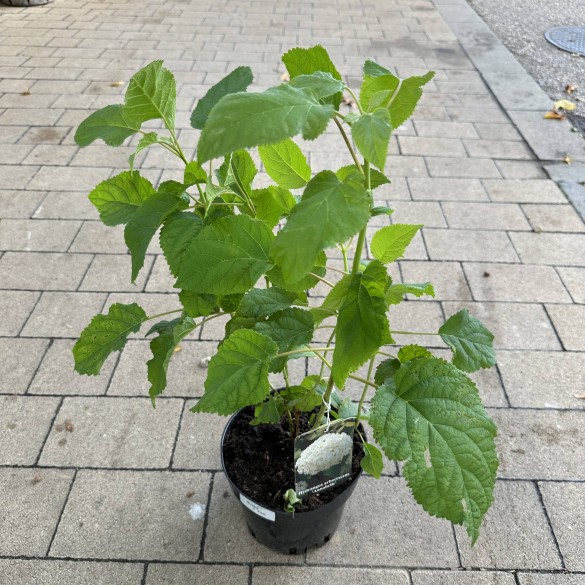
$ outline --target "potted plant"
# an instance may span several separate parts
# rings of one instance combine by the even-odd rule
[[[361,469],[380,478],[384,452],[389,459],[405,461],[402,472],[416,499],[428,513],[464,525],[475,543],[482,519],[491,504],[498,462],[494,442],[496,427],[484,410],[475,385],[466,374],[495,364],[491,333],[465,310],[450,317],[436,333],[452,350],[452,361],[441,359],[419,345],[396,347],[401,333],[390,328],[392,307],[409,296],[435,295],[431,283],[393,283],[387,266],[401,257],[422,225],[392,224],[377,229],[369,241],[370,260],[365,253],[368,226],[393,210],[374,204],[376,188],[390,181],[383,172],[391,133],[411,116],[432,73],[401,79],[373,61],[366,61],[359,97],[346,86],[323,47],[293,48],[282,57],[291,80],[260,93],[246,92],[253,79],[249,67],[238,67],[207,92],[194,109],[190,124],[201,131],[196,160],[189,160],[177,140],[175,128],[176,85],[172,74],[157,60],[132,76],[122,105],[110,105],[90,115],[78,128],[74,140],[83,147],[98,139],[117,147],[131,136],[140,135],[128,170],[99,184],[89,195],[106,226],[125,225],[124,235],[132,260],[132,282],[141,270],[150,241],[160,229],[160,244],[179,293],[174,319],[157,321],[150,328],[152,357],[147,364],[152,402],[164,391],[169,363],[178,344],[205,321],[228,315],[224,338],[209,363],[205,392],[192,411],[233,415],[224,434],[223,459],[232,487],[244,505],[249,526],[260,542],[286,552],[296,552],[329,539]],[[146,323],[169,314],[150,316],[136,303],[111,305],[107,314],[95,315],[74,346],[75,368],[81,374],[97,375],[110,353],[123,349],[128,336]],[[316,140],[330,124],[336,124],[353,164],[314,174],[293,136]],[[133,169],[135,154],[154,145],[167,149],[185,163],[183,181],[165,181],[156,187]],[[354,441],[352,469],[344,484],[330,478],[304,498],[299,475],[324,473],[323,462],[332,452]],[[297,380],[290,379],[289,364],[306,355],[320,363],[320,373]],[[257,169],[248,149],[255,149],[274,184],[263,188],[252,187]],[[364,384],[358,404],[342,395],[349,377]],[[162,119],[164,132],[141,130],[144,122]],[[330,290],[324,299],[311,297],[311,290],[320,282]],[[250,493],[249,484],[257,482],[258,473],[268,478],[260,493]],[[283,373],[283,388],[275,388],[269,383],[269,372]],[[356,110],[340,112],[344,91],[351,96]],[[310,443],[311,453],[292,447],[301,437]],[[374,440],[368,440],[360,424],[368,419]],[[340,261],[337,269],[328,262],[332,248]],[[256,479],[248,482],[244,474],[253,467]],[[355,374],[366,364],[366,377]],[[276,471],[265,464],[268,459],[276,463]]]

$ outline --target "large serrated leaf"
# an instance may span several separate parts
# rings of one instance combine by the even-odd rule
[[[279,143],[271,145],[261,146],[258,151],[267,173],[279,186],[288,189],[303,188],[311,178],[311,170],[304,155],[298,145],[289,138]]]
[[[394,224],[392,225],[383,227],[374,234],[370,246],[372,254],[382,263],[387,264],[396,260],[401,257],[412,240],[422,225]]]
[[[138,124],[154,119],[162,119],[169,130],[174,130],[175,122],[176,96],[176,86],[173,74],[163,66],[163,60],[158,60],[149,64],[136,73],[130,80],[125,96],[124,112],[127,118]]]
[[[391,338],[386,314],[387,306],[385,299],[385,292],[389,279],[384,266],[376,261],[372,261],[363,272],[353,275],[344,301],[339,311],[336,333],[336,342],[333,357],[333,363],[332,374],[337,387],[343,388],[349,373],[357,370],[361,365],[374,356],[381,346],[391,342]]]
[[[156,324],[147,334],[158,333],[158,335],[150,342],[150,346],[153,356],[147,363],[147,371],[148,379],[151,384],[149,390],[149,394],[154,404],[155,398],[163,392],[167,384],[167,372],[169,363],[174,353],[175,349],[182,339],[188,335],[196,327],[192,317],[186,316],[169,321],[162,321]]]
[[[267,289],[254,288],[248,291],[242,299],[237,310],[237,314],[244,317],[255,317],[253,318],[267,317],[283,309],[289,308],[292,305],[300,302],[296,293],[288,291],[279,287],[271,287]]]
[[[422,357],[403,364],[395,375],[379,387],[374,397],[369,421],[374,431],[375,438],[390,459],[406,460],[403,473],[417,501],[432,515],[446,518],[456,524],[464,524],[473,542],[477,540],[482,519],[492,502],[498,460],[495,449],[496,426],[485,412],[474,384],[457,368],[441,359]]]
[[[203,129],[211,111],[221,98],[227,95],[245,91],[253,80],[253,75],[251,69],[245,65],[237,68],[208,90],[204,97],[199,100],[196,107],[191,116],[191,127],[198,129]]]
[[[335,172],[339,180],[343,181],[351,177],[354,180],[358,180],[365,188],[365,178],[363,175],[355,165],[349,165],[342,167]],[[390,180],[381,172],[371,167],[370,172],[370,187],[372,190],[382,185],[390,183]]]
[[[383,456],[380,450],[375,445],[365,442],[363,444],[364,452],[364,456],[360,462],[361,467],[365,472],[370,474],[377,479],[380,479],[383,468]]]
[[[177,277],[179,272],[180,266],[187,249],[203,228],[203,222],[200,217],[190,212],[186,212],[176,211],[169,215],[165,220],[159,236],[160,244],[172,275]]]
[[[248,329],[239,329],[229,336],[219,348],[218,352],[209,363],[208,374],[205,384],[205,394],[192,409],[195,412],[211,412],[223,415],[229,415],[246,406],[259,404],[268,396],[270,389],[268,378],[268,365],[276,354],[278,349],[276,343],[269,338],[255,331]]]
[[[383,172],[386,160],[392,129],[389,112],[384,108],[378,108],[374,112],[361,115],[358,118],[352,125],[352,135],[358,149],[364,158]]]
[[[467,309],[463,309],[448,319],[439,330],[439,334],[445,343],[453,349],[453,363],[457,368],[469,372],[473,372],[479,369],[492,367],[496,362],[495,353],[493,347],[493,335],[477,318],[470,316]]]
[[[202,294],[187,290],[182,290],[179,294],[179,299],[186,313],[193,318],[210,315],[218,310],[218,298],[214,295]]]
[[[199,164],[241,149],[276,143],[299,134],[310,141],[325,131],[329,121],[335,114],[335,109],[330,105],[323,105],[309,92],[284,84],[261,93],[237,93],[224,96],[211,112],[200,137],[197,155]]]
[[[410,284],[402,283],[393,284],[387,289],[386,298],[389,304],[399,304],[403,299],[404,295],[408,294],[412,294],[417,297],[420,297],[424,295],[428,295],[434,298],[435,294],[433,285],[429,282],[423,283],[408,283]]]
[[[329,73],[318,71],[311,74],[304,74],[291,78],[289,85],[296,88],[310,91],[318,100],[323,100],[343,91],[345,86],[343,82],[335,78]]]
[[[284,309],[273,314],[265,321],[256,324],[255,330],[269,337],[276,342],[280,353],[291,351],[302,347],[310,343],[312,339],[314,331],[314,323],[312,315],[309,311],[294,307]],[[287,360],[285,356],[274,360],[271,366],[271,371],[277,372],[282,370]]]
[[[166,217],[176,210],[181,203],[179,197],[180,193],[169,191],[159,191],[147,199],[136,211],[126,226],[124,233],[124,237],[132,258],[132,282],[134,283],[144,264],[145,255],[152,238]]]
[[[128,223],[138,209],[155,191],[151,183],[137,172],[125,171],[98,184],[89,195],[89,199],[99,212],[101,221],[106,225],[111,226]]]
[[[97,139],[101,139],[108,145],[114,147],[122,145],[125,139],[136,133],[140,128],[141,124],[126,114],[123,104],[116,104],[107,106],[93,113],[84,120],[82,122],[77,129],[74,138],[76,143],[80,146],[87,146]]]
[[[75,361],[75,369],[79,374],[98,375],[104,362],[111,353],[123,349],[130,334],[139,331],[141,324],[149,318],[141,307],[135,303],[127,305],[118,303],[111,306],[107,315],[100,314],[95,316],[81,334],[73,349]]]
[[[293,195],[287,190],[281,187],[270,186],[264,189],[258,189],[254,190],[249,194],[255,209],[257,219],[260,219],[272,228],[276,226],[282,217],[288,215],[297,202]]]
[[[223,217],[204,228],[187,249],[180,267],[176,286],[200,293],[223,295],[245,292],[255,284],[259,277],[273,266],[268,256],[268,250],[274,237],[267,224],[244,215]]]
[[[281,268],[286,279],[290,281],[300,280],[310,271],[319,252],[326,248],[348,239],[360,231],[369,220],[370,199],[366,190],[358,183],[351,181],[341,182],[332,171],[323,171],[315,176],[307,185],[301,200],[292,210],[285,226],[278,234],[271,250],[271,256]]]

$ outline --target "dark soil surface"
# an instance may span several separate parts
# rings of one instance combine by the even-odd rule
[[[273,509],[282,511],[284,504],[283,495],[289,489],[294,487],[294,443],[288,428],[288,423],[284,417],[279,425],[268,425],[250,426],[249,422],[253,417],[253,408],[250,407],[235,421],[226,437],[223,449],[225,467],[231,479],[244,493],[257,502]],[[351,483],[360,472],[360,462],[363,456],[363,448],[357,432],[354,441],[351,478],[325,491],[311,495],[295,508],[300,512],[313,510],[331,501]],[[309,431],[308,415],[304,413],[301,417],[300,433]]]

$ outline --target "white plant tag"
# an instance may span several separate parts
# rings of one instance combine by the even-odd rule
[[[242,494],[240,494],[240,500],[242,504],[256,514],[270,521],[274,522],[276,517],[275,512],[272,510],[263,507],[246,497]]]
[[[322,492],[348,479],[351,474],[355,418],[336,420],[298,436],[295,440],[294,454],[295,468],[295,491],[299,498],[314,493]]]

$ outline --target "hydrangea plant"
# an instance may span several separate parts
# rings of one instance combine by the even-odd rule
[[[140,136],[127,171],[102,182],[88,195],[106,226],[125,225],[124,238],[131,255],[133,283],[142,269],[149,244],[157,233],[178,293],[178,307],[172,320],[159,320],[150,327],[152,357],[147,364],[152,402],[166,389],[168,367],[177,344],[203,323],[220,316],[228,316],[224,337],[209,364],[204,394],[192,411],[229,415],[247,406],[255,406],[254,424],[266,424],[288,419],[291,435],[297,433],[300,412],[313,412],[313,426],[318,427],[332,402],[339,416],[369,417],[375,442],[365,443],[362,467],[377,478],[383,470],[383,457],[404,462],[403,473],[417,501],[431,514],[465,525],[473,543],[477,539],[482,519],[491,504],[498,462],[494,441],[496,427],[483,408],[477,389],[467,373],[495,365],[492,334],[464,309],[448,319],[436,333],[453,351],[449,362],[418,345],[396,346],[402,332],[391,329],[391,309],[407,296],[435,295],[431,283],[393,283],[387,267],[400,258],[422,225],[392,224],[376,230],[369,243],[372,260],[364,258],[368,224],[375,216],[392,214],[391,209],[374,205],[374,190],[390,181],[384,173],[391,133],[409,118],[434,72],[402,79],[373,61],[365,61],[359,97],[346,85],[324,48],[293,48],[282,57],[290,80],[260,93],[247,92],[254,78],[249,67],[238,67],[208,91],[191,114],[191,126],[201,131],[195,160],[189,160],[176,138],[176,81],[160,60],[149,64],[131,78],[123,104],[110,105],[90,115],[78,128],[74,139],[82,147],[98,139],[116,147],[132,136]],[[137,304],[115,304],[89,322],[73,349],[78,373],[96,375],[111,352],[122,350],[130,334],[169,313],[150,316]],[[302,150],[291,138],[317,139],[333,123],[354,164],[313,174]],[[154,185],[133,168],[136,153],[158,144],[184,162],[184,178]],[[288,376],[288,361],[308,356],[321,363],[320,373],[294,382]],[[248,149],[257,149],[265,171],[275,184],[260,189],[252,186],[258,171]],[[348,378],[363,381],[364,389],[358,405],[341,397]],[[309,306],[310,290],[322,282],[331,289],[319,306]],[[326,277],[335,269],[328,260],[332,247],[343,259],[343,270],[337,269],[335,285]],[[286,388],[275,390],[269,382],[269,372],[283,372]],[[142,131],[144,122],[161,119],[164,131]],[[351,96],[356,110],[340,112],[344,91]],[[312,341],[318,330],[325,330],[330,341],[324,346]],[[368,363],[365,379],[355,372]],[[371,411],[367,413],[363,403],[371,398]]]

